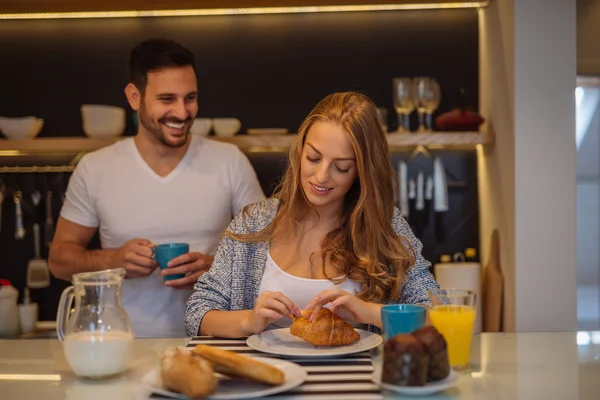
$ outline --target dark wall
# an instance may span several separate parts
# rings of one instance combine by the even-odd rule
[[[195,52],[198,62],[200,117],[239,117],[243,124],[242,129],[262,127],[285,127],[294,132],[311,108],[324,96],[335,91],[360,90],[369,95],[377,104],[390,110],[390,127],[395,128],[395,117],[392,112],[392,78],[398,76],[433,76],[439,81],[442,89],[441,111],[455,107],[458,88],[465,87],[467,104],[477,105],[478,69],[478,23],[475,9],[383,12],[191,17],[16,21],[0,21],[0,115],[9,116],[35,115],[44,118],[46,124],[39,136],[82,136],[80,105],[87,103],[110,104],[128,108],[123,92],[126,83],[128,51],[138,42],[150,37],[162,36],[181,41]],[[133,133],[133,125],[129,117],[127,132]]]
[[[123,92],[126,81],[128,52],[133,45],[149,37],[167,37],[183,42],[195,52],[198,62],[200,116],[211,117],[233,116],[242,119],[243,129],[262,127],[284,127],[293,132],[318,100],[334,91],[359,90],[369,95],[377,104],[390,110],[390,129],[396,129],[395,115],[392,111],[392,78],[398,76],[433,76],[439,81],[442,89],[442,101],[438,113],[455,107],[458,88],[466,89],[465,103],[476,106],[478,102],[478,26],[476,10],[432,10],[421,11],[206,17],[21,21],[0,21],[0,115],[14,117],[32,115],[44,118],[46,124],[39,137],[83,136],[79,107],[86,103],[112,104],[128,109]],[[478,247],[478,231],[476,162],[474,152],[439,152],[446,166],[465,186],[450,188],[450,210],[445,217],[448,238],[444,242],[435,239],[433,220],[423,229],[424,255],[435,262],[440,254],[461,251],[466,247]],[[12,189],[19,187],[26,194],[25,224],[28,236],[22,241],[14,241],[14,204],[10,196],[3,202],[0,236],[0,278],[10,278],[22,293],[26,280],[26,265],[33,255],[31,227],[36,220],[44,221],[43,202],[40,214],[31,207],[32,175],[8,174],[3,177]],[[250,153],[249,157],[267,194],[271,192],[285,164],[285,154]],[[51,288],[32,290],[33,299],[40,303],[40,319],[54,319],[60,291],[69,283],[53,279]],[[57,197],[69,175],[49,174],[35,178],[38,186],[49,184]],[[432,172],[431,161],[418,155],[408,166],[410,176],[415,177],[419,170]],[[409,157],[406,153],[393,154],[394,162]],[[127,134],[134,134],[132,120],[128,118]],[[55,219],[60,209],[60,202],[54,202]],[[43,257],[48,250],[43,246]]]
[[[8,187],[8,195],[2,206],[2,221],[0,233],[0,279],[8,278],[22,293],[26,283],[27,264],[34,254],[32,228],[33,223],[37,222],[41,224],[44,234],[45,209],[45,195],[37,208],[32,205],[31,193],[37,189],[44,193],[48,190],[53,191],[53,218],[55,222],[61,207],[60,197],[69,178],[69,174],[7,174],[3,178]],[[423,243],[423,256],[435,264],[441,254],[452,254],[468,247],[479,248],[479,231],[476,158],[475,152],[431,152],[441,158],[447,170],[449,182],[460,182],[462,186],[449,186],[449,211],[442,216],[445,238],[441,240],[436,235],[436,228],[440,228],[432,210],[428,210],[429,222],[420,224],[422,231],[419,237]],[[249,153],[248,156],[259,177],[263,190],[267,196],[271,195],[287,164],[287,153]],[[50,288],[31,290],[33,300],[39,303],[41,320],[50,320],[55,318],[59,298],[62,290],[68,286],[67,282],[53,278]],[[409,161],[409,153],[393,153],[391,157],[396,168],[400,160],[407,161],[409,178],[415,179],[419,171],[423,171],[426,176],[433,172],[432,160],[420,155]],[[15,208],[12,197],[14,190],[20,190],[24,193],[23,208],[24,224],[27,234],[23,240],[14,240],[15,224]],[[97,234],[90,244],[89,248],[100,248]],[[419,222],[408,218],[416,233],[419,229]],[[42,257],[47,258],[48,248],[42,243]]]
[[[437,262],[442,254],[448,254],[452,255],[457,252],[463,252],[468,247],[479,248],[479,216],[477,174],[477,160],[475,152],[447,151],[431,151],[429,156],[419,154],[411,158],[411,154],[407,152],[392,152],[391,159],[394,167],[397,172],[399,161],[407,162],[408,177],[416,182],[418,173],[422,172],[425,178],[433,173],[433,157],[440,157],[447,173],[449,211],[438,216],[434,213],[432,204],[423,215],[412,212],[408,219],[413,231],[423,243],[423,256],[433,263]],[[287,153],[249,153],[248,156],[260,178],[262,187],[266,194],[270,195],[278,182],[287,164]]]

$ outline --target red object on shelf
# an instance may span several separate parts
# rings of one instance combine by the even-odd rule
[[[456,108],[448,112],[441,114],[436,120],[436,124],[441,130],[450,131],[478,131],[479,127],[485,120],[485,119],[475,112],[471,110],[463,108]]]

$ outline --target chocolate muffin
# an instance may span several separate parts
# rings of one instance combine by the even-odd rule
[[[446,378],[450,372],[450,368],[446,342],[443,336],[432,326],[428,326],[415,331],[412,334],[420,343],[426,353],[429,357],[428,376],[428,381],[436,381]]]
[[[401,334],[391,338],[385,343],[383,353],[382,378],[382,382],[395,385],[404,386],[423,386],[427,383],[428,371],[428,356],[420,342],[413,336],[409,334]]]

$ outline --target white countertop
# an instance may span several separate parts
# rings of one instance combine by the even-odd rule
[[[459,386],[427,399],[520,399],[527,400],[550,399],[600,399],[600,332],[561,332],[555,333],[484,334],[475,335],[472,354],[472,370],[461,373]],[[160,353],[165,347],[186,345],[187,339],[136,339],[134,359],[126,375],[107,381],[86,381],[75,378],[65,361],[61,343],[55,339],[43,340],[0,340],[0,396],[3,400],[24,399],[110,399],[148,399],[148,394],[138,382],[142,375],[157,365]],[[383,398],[395,398],[385,392]],[[379,357],[375,356],[374,361],[378,363]]]

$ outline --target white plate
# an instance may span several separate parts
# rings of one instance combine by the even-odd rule
[[[384,389],[408,396],[426,396],[454,387],[458,382],[459,375],[453,370],[451,370],[449,375],[444,379],[437,381],[428,383],[424,386],[400,386],[381,382],[381,376],[380,371],[373,372],[372,381]]]
[[[219,376],[219,383],[213,395],[206,398],[206,400],[233,400],[260,397],[287,391],[300,385],[305,381],[307,374],[305,370],[300,366],[294,363],[284,360],[259,357],[253,357],[253,358],[274,366],[281,369],[285,375],[285,380],[284,384],[278,386],[274,386],[238,379],[231,379]],[[167,390],[162,381],[160,373],[160,367],[156,367],[147,373],[142,379],[142,383],[153,393],[171,398],[189,400],[187,396]]]
[[[377,347],[383,342],[383,338],[378,334],[364,330],[356,329],[360,336],[360,340],[350,345],[335,347],[316,347],[298,337],[291,334],[289,328],[282,328],[262,332],[252,336],[247,339],[246,344],[250,347],[261,352],[285,356],[302,357],[315,357],[338,356],[347,355],[362,352]]]

